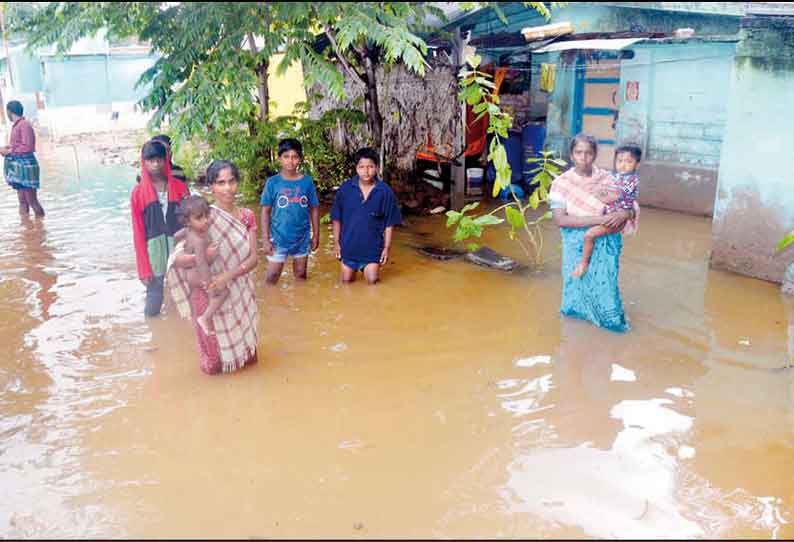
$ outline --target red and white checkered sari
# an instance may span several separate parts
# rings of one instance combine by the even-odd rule
[[[228,284],[229,294],[221,307],[213,316],[212,320],[223,372],[231,372],[241,368],[256,357],[258,316],[254,285],[250,272],[234,280]],[[209,232],[210,240],[218,243],[218,256],[210,267],[213,275],[229,270],[238,268],[249,255],[250,251],[249,235],[256,235],[255,220],[251,211],[247,209],[241,209],[242,221],[211,205],[211,223]],[[169,259],[166,277],[166,287],[180,315],[184,318],[191,318],[192,314],[190,302],[190,288],[186,276],[186,270],[173,266],[176,256],[183,252],[184,246],[182,241],[177,246]],[[200,328],[195,326],[200,334]],[[252,220],[253,226],[249,227]]]

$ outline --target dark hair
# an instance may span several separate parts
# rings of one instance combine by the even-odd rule
[[[165,145],[160,141],[149,140],[143,145],[142,150],[142,156],[144,160],[148,160],[156,158],[160,158],[165,159],[167,155],[167,149]]]
[[[210,212],[210,206],[206,199],[198,195],[190,195],[181,200],[176,211],[179,222],[184,225],[187,225],[188,219],[192,216],[199,216]]]
[[[373,148],[369,147],[365,147],[358,150],[354,155],[353,160],[355,165],[357,165],[361,159],[368,159],[372,160],[375,166],[379,166],[379,156],[377,151]]]
[[[236,165],[230,161],[224,160],[214,160],[208,167],[206,172],[207,182],[211,184],[215,183],[220,172],[227,168],[231,170],[232,174],[236,181],[240,181],[239,171]]]
[[[13,100],[8,102],[6,106],[7,112],[12,113],[18,116],[22,116],[24,110],[22,105],[19,101]]]
[[[302,147],[301,143],[296,139],[292,138],[287,138],[280,141],[278,145],[278,150],[277,155],[280,156],[284,153],[290,150],[294,150],[303,159],[303,154]]]
[[[616,148],[614,155],[616,158],[618,154],[625,153],[630,153],[634,158],[638,162],[640,162],[642,157],[642,150],[638,145],[634,144],[622,144]]]
[[[596,139],[594,136],[584,133],[579,133],[572,139],[569,148],[569,152],[572,153],[575,147],[578,143],[584,143],[589,144],[593,152],[596,156],[598,152],[598,144]]]
[[[160,134],[151,138],[151,141],[156,141],[164,143],[169,147],[171,147],[172,143],[171,139],[168,135],[164,134]]]

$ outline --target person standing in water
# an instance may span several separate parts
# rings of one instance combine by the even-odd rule
[[[394,226],[402,224],[400,208],[396,197],[390,187],[378,177],[378,167],[379,159],[377,151],[372,148],[361,148],[354,154],[354,161],[357,175],[343,183],[337,192],[330,216],[333,222],[333,232],[336,258],[341,261],[341,280],[346,283],[353,282],[357,272],[362,271],[368,283],[374,286],[379,280],[381,268],[389,261]]]
[[[288,257],[292,257],[294,277],[303,280],[307,278],[308,258],[310,251],[316,251],[319,246],[319,202],[314,184],[311,177],[299,171],[300,164],[303,159],[302,145],[296,139],[288,138],[278,142],[278,158],[281,165],[280,173],[268,179],[260,199],[263,249],[268,261],[266,276],[267,283],[273,285],[278,282]]]
[[[145,316],[155,316],[160,314],[163,302],[163,284],[168,260],[174,245],[174,234],[182,228],[177,216],[178,203],[189,194],[187,185],[173,177],[170,168],[170,157],[164,144],[158,141],[149,141],[143,145],[141,155],[141,182],[134,187],[131,197],[131,209],[134,244],[138,274],[141,281],[146,287],[146,302],[144,310]]]
[[[44,217],[45,212],[38,200],[37,191],[40,187],[40,170],[38,162],[35,156],[35,146],[36,142],[35,133],[31,124],[23,115],[24,110],[22,104],[15,100],[7,103],[6,110],[9,118],[13,124],[10,135],[9,145],[1,148],[0,153],[5,156],[4,173],[7,183],[17,191],[20,215],[27,217],[32,208],[37,218]]]

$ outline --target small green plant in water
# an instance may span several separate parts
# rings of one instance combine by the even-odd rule
[[[478,208],[479,202],[468,204],[459,211],[447,211],[447,228],[456,227],[453,237],[454,241],[463,243],[472,238],[480,238],[484,227],[501,224],[506,221],[510,227],[508,234],[511,240],[517,241],[535,269],[541,269],[544,263],[542,223],[552,218],[552,213],[548,211],[534,218],[529,217],[530,211],[537,211],[540,205],[547,202],[551,184],[567,164],[554,156],[552,152],[545,151],[538,157],[527,160],[534,166],[530,172],[534,177],[531,185],[537,187],[525,203],[511,190],[512,173],[502,139],[508,137],[508,131],[512,126],[512,117],[499,107],[499,97],[492,92],[495,88],[490,74],[477,70],[481,57],[475,56],[467,61],[471,69],[465,69],[460,73],[461,87],[459,98],[469,104],[480,117],[489,114],[488,133],[493,135],[489,148],[488,160],[493,162],[496,175],[492,196],[497,197],[505,188],[509,191],[512,201],[480,216],[470,216],[465,214]],[[477,250],[479,246],[472,242],[465,244],[468,250]],[[499,217],[502,212],[505,218]]]
[[[794,231],[791,231],[784,236],[778,243],[776,247],[776,253],[783,250],[794,243]]]

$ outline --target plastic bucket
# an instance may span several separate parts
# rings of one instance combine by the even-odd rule
[[[467,193],[470,195],[481,195],[483,192],[483,180],[484,170],[481,168],[469,168],[466,170],[467,178]]]

